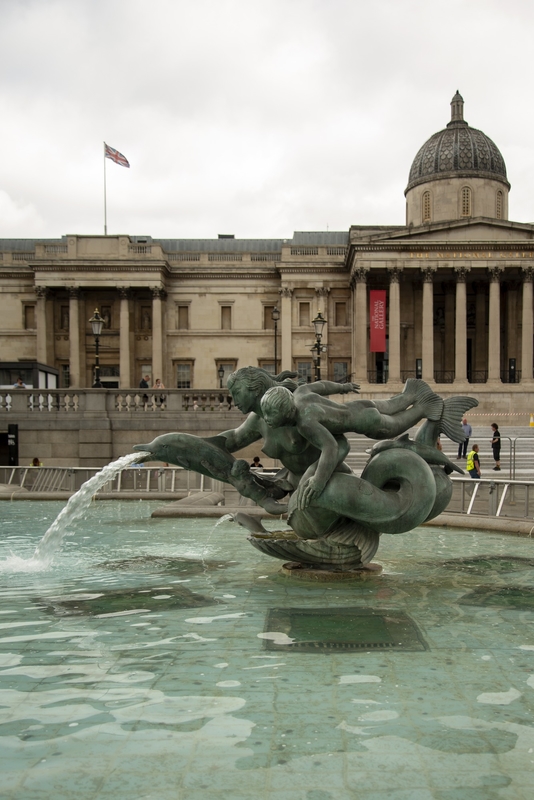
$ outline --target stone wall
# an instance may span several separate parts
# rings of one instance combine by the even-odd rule
[[[100,467],[132,451],[133,445],[148,442],[160,434],[177,431],[208,437],[239,426],[245,417],[236,409],[229,409],[225,391],[223,404],[219,402],[219,394],[212,391],[165,390],[166,400],[162,408],[157,399],[160,394],[147,389],[148,404],[138,393],[121,393],[114,390],[57,390],[37,392],[32,390],[1,390],[0,395],[0,431],[6,431],[9,422],[19,425],[19,464],[26,465],[36,456],[47,466],[68,467]],[[433,387],[443,397],[461,394],[477,397],[480,405],[469,414],[470,423],[483,425],[489,417],[500,425],[527,426],[534,411],[534,402],[519,384],[494,387],[484,384],[466,384],[454,390],[444,384]],[[361,399],[384,399],[402,390],[402,384],[391,383],[378,385],[361,385]],[[279,465],[262,453],[260,441],[239,452],[239,456],[251,461],[253,456],[259,455],[265,468]],[[336,397],[341,403],[355,399],[357,395],[344,395]]]

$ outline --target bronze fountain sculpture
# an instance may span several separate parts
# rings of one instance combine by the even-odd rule
[[[457,443],[465,439],[459,422],[467,410],[479,404],[475,398],[459,396],[443,400],[421,379],[408,379],[402,393],[385,400],[354,400],[343,404],[330,400],[327,395],[358,392],[358,384],[323,381],[299,384],[294,373],[284,372],[275,377],[257,367],[244,367],[229,375],[228,386],[236,407],[249,416],[238,428],[207,438],[181,433],[163,434],[149,444],[135,445],[135,450],[151,453],[143,459],[169,462],[233,485],[241,493],[275,516],[286,512],[291,531],[270,533],[254,519],[240,513],[237,520],[250,530],[249,541],[262,552],[307,568],[348,572],[365,568],[378,549],[380,533],[404,533],[440,514],[447,506],[452,494],[451,471],[463,472],[435,446],[441,432]],[[264,443],[262,450],[267,456],[280,461],[284,467],[271,478],[251,472],[247,462],[231,454],[261,439]],[[350,447],[344,434],[351,431],[379,440],[373,447],[361,477],[357,477],[344,462]],[[423,423],[412,440],[405,432],[423,419]]]

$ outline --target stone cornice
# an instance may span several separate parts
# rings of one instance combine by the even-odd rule
[[[333,273],[346,275],[348,270],[346,266],[342,266],[340,265],[332,267],[326,266],[308,265],[300,267],[280,265],[278,267],[279,275],[296,274],[302,275],[306,273],[317,274],[323,274],[327,271],[329,275]]]
[[[163,261],[146,263],[141,264],[137,262],[110,257],[111,258],[100,258],[94,261],[80,260],[63,260],[51,263],[50,261],[42,262],[36,261],[31,263],[31,268],[33,272],[75,273],[78,272],[111,272],[164,272],[170,275],[170,269],[167,263]]]

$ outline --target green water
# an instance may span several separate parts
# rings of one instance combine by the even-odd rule
[[[383,536],[376,559],[385,572],[362,583],[294,583],[278,573],[279,564],[248,545],[245,530],[229,522],[214,527],[211,521],[151,519],[152,503],[93,502],[85,519],[77,523],[46,571],[20,572],[62,504],[5,502],[0,505],[0,796],[20,800],[142,800],[331,800],[521,800],[531,798],[534,761],[534,545],[532,540],[490,534],[423,529],[401,536]]]

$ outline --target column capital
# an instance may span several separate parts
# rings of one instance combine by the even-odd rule
[[[528,265],[521,266],[523,282],[532,282],[534,279],[534,266]]]
[[[503,272],[504,272],[504,266],[499,265],[495,265],[488,268],[488,272],[490,276],[490,282],[499,282]]]
[[[121,300],[124,299],[129,299],[132,295],[132,291],[131,287],[119,287],[118,290],[119,296]]]
[[[351,273],[351,277],[350,281],[352,285],[359,283],[367,283],[367,276],[370,270],[369,267],[360,266],[353,269]]]
[[[454,267],[454,271],[456,276],[457,283],[465,283],[467,275],[471,270],[471,268],[464,265],[459,265]]]
[[[282,298],[291,298],[293,293],[293,289],[287,286],[285,287],[280,288],[279,293],[280,294]]]
[[[152,295],[154,299],[159,299],[163,300],[167,295],[167,294],[166,290],[162,287],[151,287],[151,289]]]
[[[70,298],[75,299],[79,299],[81,295],[81,291],[80,287],[76,287],[72,286],[74,287],[68,287],[68,293]]]
[[[327,298],[331,289],[328,287],[319,287],[315,289],[316,296],[320,298]]]
[[[424,283],[433,283],[433,278],[434,274],[437,270],[437,266],[428,266],[426,267],[421,267],[420,269]]]
[[[388,267],[387,269],[388,277],[389,275],[390,284],[394,283],[398,284],[400,280],[400,276],[403,270],[403,267],[394,266],[396,267]]]
[[[49,287],[40,285],[36,285],[35,288],[35,292],[38,298],[45,298],[50,294],[50,290]]]

